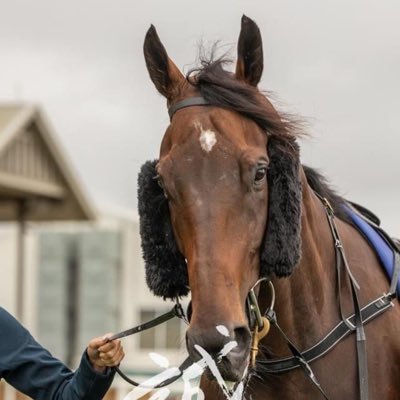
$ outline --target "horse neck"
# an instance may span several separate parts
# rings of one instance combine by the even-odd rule
[[[278,322],[281,327],[301,349],[314,345],[333,325],[337,318],[337,306],[335,289],[336,285],[335,278],[335,257],[332,234],[329,227],[325,210],[321,202],[309,186],[302,170],[303,195],[302,200],[302,226],[301,230],[302,244],[302,256],[299,264],[289,278],[277,278],[273,280],[276,292],[276,304],[275,308]],[[285,352],[286,346],[276,330],[272,329],[270,335],[266,337],[265,343],[274,353],[280,350]],[[268,297],[265,293],[260,293],[260,299]]]

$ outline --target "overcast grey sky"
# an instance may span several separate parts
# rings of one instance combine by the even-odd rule
[[[302,158],[304,162],[321,169],[342,193],[373,208],[383,216],[386,227],[395,228],[400,235],[400,217],[396,207],[400,202],[400,124],[399,120],[400,92],[400,1],[338,0],[333,1],[301,0],[224,1],[216,0],[189,1],[79,0],[60,1],[52,0],[0,0],[0,101],[34,101],[42,104],[77,171],[93,199],[99,203],[103,201],[136,208],[136,179],[139,166],[146,160],[157,156],[160,140],[168,122],[164,99],[154,89],[147,73],[142,54],[143,39],[150,22],[154,24],[171,58],[185,70],[194,65],[199,41],[210,42],[219,39],[234,50],[243,13],[254,19],[260,27],[264,42],[265,66],[261,88],[274,91],[285,109],[305,116],[309,122],[311,138],[302,142]]]

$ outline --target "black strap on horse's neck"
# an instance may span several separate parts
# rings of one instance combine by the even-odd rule
[[[334,211],[327,199],[323,197],[322,201],[325,207],[327,217],[334,241],[336,256],[336,265],[338,280],[337,284],[338,288],[339,304],[342,321],[351,328],[356,331],[356,340],[359,387],[360,400],[368,400],[368,371],[367,360],[366,337],[363,325],[363,321],[357,292],[360,288],[351,271],[344,251],[343,244],[334,219]],[[350,324],[344,316],[342,309],[341,294],[341,281],[340,272],[344,265],[344,271],[349,279],[354,309],[354,325]]]
[[[360,400],[368,400],[368,378],[365,336],[363,325],[381,314],[393,306],[392,300],[396,297],[396,286],[400,271],[400,252],[393,246],[395,257],[394,270],[389,292],[360,309],[356,290],[358,285],[350,270],[344,251],[341,239],[335,222],[333,210],[327,199],[317,195],[324,205],[335,246],[340,312],[342,321],[318,343],[305,351],[299,352],[279,326],[274,312],[267,312],[266,316],[277,329],[286,342],[293,356],[281,359],[269,360],[257,360],[263,366],[263,370],[272,373],[283,373],[301,367],[310,380],[314,383],[326,400],[327,396],[323,391],[312,370],[309,363],[321,357],[328,352],[340,341],[355,331],[356,335]],[[342,309],[340,294],[341,270],[343,266],[350,282],[353,300],[354,312],[350,317],[345,318]]]
[[[171,121],[173,116],[178,110],[179,110],[183,108],[194,106],[203,106],[210,105],[210,103],[202,97],[201,96],[197,96],[195,97],[190,97],[173,104],[168,108],[168,110],[169,116]]]
[[[336,344],[352,333],[355,329],[349,329],[348,325],[342,321],[332,329],[326,336],[313,346],[301,352],[304,359],[309,363],[313,362],[326,354],[335,347]],[[362,317],[364,324],[369,322],[394,305],[391,303],[392,297],[390,294],[386,294],[373,301],[361,309]],[[283,373],[298,368],[299,366],[295,357],[288,357],[280,359],[264,360],[259,360],[258,363],[263,365],[263,369],[272,374],[277,373]],[[354,325],[355,321],[354,314],[353,314],[347,318],[350,323]]]

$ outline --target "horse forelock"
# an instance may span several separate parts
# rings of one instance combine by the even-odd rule
[[[283,140],[291,142],[304,134],[303,127],[303,122],[297,115],[277,111],[276,107],[272,104],[268,97],[273,97],[270,93],[260,91],[257,87],[252,86],[241,80],[237,79],[235,75],[224,68],[230,62],[225,56],[214,60],[214,56],[212,53],[208,58],[202,57],[200,68],[195,68],[189,71],[186,78],[189,85],[197,91],[209,104],[234,111],[254,121],[268,135]],[[297,152],[293,150],[293,155]]]

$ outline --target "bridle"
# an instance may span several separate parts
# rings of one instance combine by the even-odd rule
[[[300,367],[325,399],[329,399],[317,379],[310,365],[311,362],[321,357],[335,347],[339,342],[352,333],[356,332],[359,396],[360,400],[368,400],[368,379],[366,341],[364,325],[393,306],[392,300],[396,298],[396,285],[400,272],[400,253],[395,245],[385,232],[378,227],[382,235],[395,251],[395,265],[389,291],[365,306],[360,308],[357,292],[359,287],[350,269],[336,224],[334,211],[327,199],[316,193],[323,204],[333,239],[335,251],[339,306],[341,322],[337,325],[322,339],[313,346],[303,351],[299,351],[295,345],[279,326],[274,308],[275,302],[275,290],[271,280],[264,277],[259,279],[249,291],[246,301],[249,325],[252,335],[250,358],[250,365],[255,368],[256,364],[262,365],[264,370],[272,374],[280,374]],[[269,360],[256,360],[259,348],[258,344],[269,332],[270,325],[275,327],[286,343],[293,357]],[[169,311],[152,320],[112,336],[107,340],[111,341],[135,334],[154,327],[173,318],[180,318],[187,324],[189,323],[177,296],[174,307]],[[342,280],[341,276],[343,272],[350,282],[354,313],[347,317],[343,313],[340,284]],[[171,119],[178,110],[193,106],[211,106],[203,97],[191,97],[171,105],[168,110]],[[264,314],[261,313],[256,293],[262,283],[267,284],[270,292],[270,305]],[[150,388],[155,389],[164,387],[180,378],[184,372],[192,363],[188,356],[178,368],[179,373]],[[117,373],[130,384],[146,388],[147,387],[132,380],[116,367]]]

